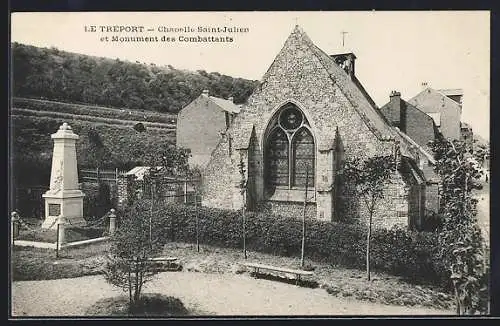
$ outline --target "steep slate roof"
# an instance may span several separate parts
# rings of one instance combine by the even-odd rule
[[[146,166],[136,166],[129,171],[124,174],[127,176],[128,176],[132,175],[136,177],[136,180],[140,180],[139,181],[144,179],[145,174],[147,174],[151,168],[152,167]],[[158,165],[157,169],[161,169],[163,167],[159,166]]]
[[[394,134],[391,129],[385,121],[385,118],[371,105],[369,100],[347,74],[346,72],[335,63],[334,59],[316,46],[302,29],[297,24],[290,37],[294,34],[300,35],[300,40],[306,45],[307,45],[329,74],[332,81],[334,81],[368,126],[376,135],[380,139],[386,139],[393,138]],[[270,69],[263,75],[263,81],[267,79]]]
[[[360,90],[370,103],[373,107],[377,108],[377,106],[376,104],[371,97],[367,92],[361,83],[354,74],[353,79],[353,81],[355,84]]]
[[[407,135],[395,127],[394,129],[395,129],[404,140],[404,141],[412,147],[418,149],[421,154],[426,157],[431,164],[435,164],[436,163],[434,157],[426,150],[421,146],[419,145],[412,139]]]
[[[410,143],[402,137],[392,127],[385,118],[379,111],[372,100],[356,78],[353,81],[344,70],[336,64],[333,58],[317,47],[297,24],[289,38],[296,34],[299,35],[299,40],[309,48],[328,73],[333,82],[337,85],[368,127],[379,140],[391,141],[399,141],[401,153],[406,156],[413,157],[409,149]],[[239,119],[235,119],[235,123],[230,127],[229,131],[232,136],[236,148],[244,149],[248,148],[253,125],[250,123],[244,123]],[[265,82],[270,73],[278,54],[273,61],[261,80],[261,84]],[[334,143],[333,138],[330,143],[333,148]]]
[[[463,95],[463,90],[461,89],[438,89],[437,91],[447,96]]]
[[[220,110],[226,111],[232,113],[239,113],[241,108],[237,105],[232,102],[232,101],[212,96],[208,96],[208,99],[212,101],[214,103],[222,109]],[[202,94],[202,96],[207,96],[204,94]]]

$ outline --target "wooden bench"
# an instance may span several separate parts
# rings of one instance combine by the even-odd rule
[[[166,262],[171,263],[179,261],[177,257],[156,257],[154,258],[150,258],[147,260],[154,262]]]
[[[264,270],[277,272],[290,274],[295,275],[296,283],[297,286],[301,279],[301,276],[310,276],[314,275],[314,272],[310,271],[299,270],[273,266],[260,264],[256,263],[239,263],[242,265],[246,267],[252,268],[255,274],[259,274],[259,270]]]
[[[148,261],[149,262],[156,266],[159,264],[165,264],[167,269],[173,269],[177,270],[179,267],[178,258],[176,257],[156,257],[154,258],[149,258]],[[159,268],[161,267],[156,267]]]

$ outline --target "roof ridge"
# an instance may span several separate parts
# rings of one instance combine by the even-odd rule
[[[346,98],[356,111],[367,126],[375,135],[379,140],[386,140],[384,136],[380,130],[376,127],[366,115],[365,113],[360,110],[359,106],[343,88],[339,86],[339,88]],[[330,77],[337,85],[339,85],[337,82],[316,52],[317,51],[325,57],[327,57],[330,62],[336,66],[337,66],[335,62],[331,59],[332,58],[316,45],[307,37],[308,45],[311,49],[311,50]],[[372,106],[369,100],[365,98],[368,104],[382,120],[387,126],[388,134],[392,134],[390,127],[387,123],[386,119],[381,116],[383,116],[376,108]],[[352,80],[351,81],[355,87],[361,94],[364,98],[363,92],[356,86]],[[346,79],[350,77],[345,76]]]
[[[414,146],[418,148],[421,153],[423,153],[432,164],[435,164],[436,162],[433,156],[428,152],[423,147],[416,143],[413,139],[397,128],[395,127],[394,129],[400,134],[403,139],[409,142]]]
[[[241,111],[241,107],[233,102],[229,100],[222,98],[217,97],[208,95],[208,99],[210,100],[216,105],[223,111],[227,111],[233,113],[238,113]],[[222,101],[226,102],[225,104],[233,107],[232,111],[231,109],[230,111],[229,108],[221,106],[222,103],[221,103],[217,101]],[[203,93],[202,96],[204,96]]]
[[[305,33],[299,25],[295,25],[294,29],[292,31],[288,36],[283,44],[281,48],[275,56],[272,62],[260,80],[260,85],[266,80],[279,55],[283,50],[285,46],[291,37],[297,33],[305,34]]]
[[[441,95],[445,97],[445,99],[451,103],[452,103],[460,108],[460,110],[462,110],[462,106],[458,103],[450,98],[450,97],[439,90],[432,89]]]

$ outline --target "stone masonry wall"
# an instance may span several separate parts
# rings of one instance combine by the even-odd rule
[[[128,197],[127,184],[127,178],[123,176],[118,177],[117,188],[117,208],[119,209],[123,209],[126,205]]]
[[[394,173],[391,179],[391,183],[388,183],[384,191],[384,197],[377,202],[372,223],[373,228],[391,228],[395,226],[406,228],[408,225],[408,218],[409,214],[408,209],[409,205],[408,200],[409,188],[403,181],[399,173]],[[369,218],[368,210],[365,203],[361,200],[357,201],[353,201],[349,207],[343,212],[347,215],[340,217],[344,220],[351,221],[363,225],[367,225]],[[351,200],[353,199],[348,197],[347,200]]]
[[[302,218],[303,214],[303,203],[295,202],[267,201],[259,206],[259,211],[273,213],[271,214],[295,218]],[[310,219],[316,217],[316,203],[308,203],[306,206],[306,218]]]
[[[245,124],[252,124],[255,129],[256,140],[255,149],[251,151],[252,161],[262,163],[257,165],[255,170],[256,198],[264,199],[264,154],[265,135],[269,122],[282,106],[288,102],[292,102],[302,110],[311,127],[316,147],[315,190],[328,189],[333,183],[334,174],[330,172],[333,164],[332,157],[327,154],[333,143],[337,126],[343,142],[345,157],[363,157],[392,154],[394,142],[379,139],[365,122],[354,106],[367,106],[363,103],[353,103],[352,98],[348,98],[341,83],[350,83],[346,76],[333,79],[321,61],[304,35],[295,31],[288,39],[266,74],[261,84],[250,97],[242,110],[235,119],[229,131],[236,139]],[[227,142],[214,151],[205,179],[205,203],[214,207],[239,208],[230,204],[226,201],[236,198],[229,193],[237,191],[233,184],[238,178],[236,165],[238,161],[226,156]],[[396,217],[396,207],[386,209],[395,203],[389,203],[376,212],[382,219],[388,215],[386,224],[393,225],[398,223],[403,224],[407,222],[407,217]],[[277,214],[290,214],[289,208],[273,202],[267,202]],[[318,203],[317,215],[322,212],[327,220],[331,220],[331,210],[325,209],[324,204]]]
[[[237,209],[241,208],[242,199],[237,187],[240,177],[237,165],[240,160],[240,152],[235,149],[229,138],[226,138],[218,144],[212,155],[210,162],[203,172],[202,191],[202,205],[210,207],[214,207],[228,209]],[[248,159],[244,161],[248,167]]]

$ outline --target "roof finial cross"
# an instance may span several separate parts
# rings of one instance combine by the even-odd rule
[[[345,43],[345,35],[349,33],[345,31],[343,31],[341,32],[342,36],[342,47],[344,47]]]
[[[295,25],[298,26],[298,17],[296,17],[294,18],[295,22]]]

